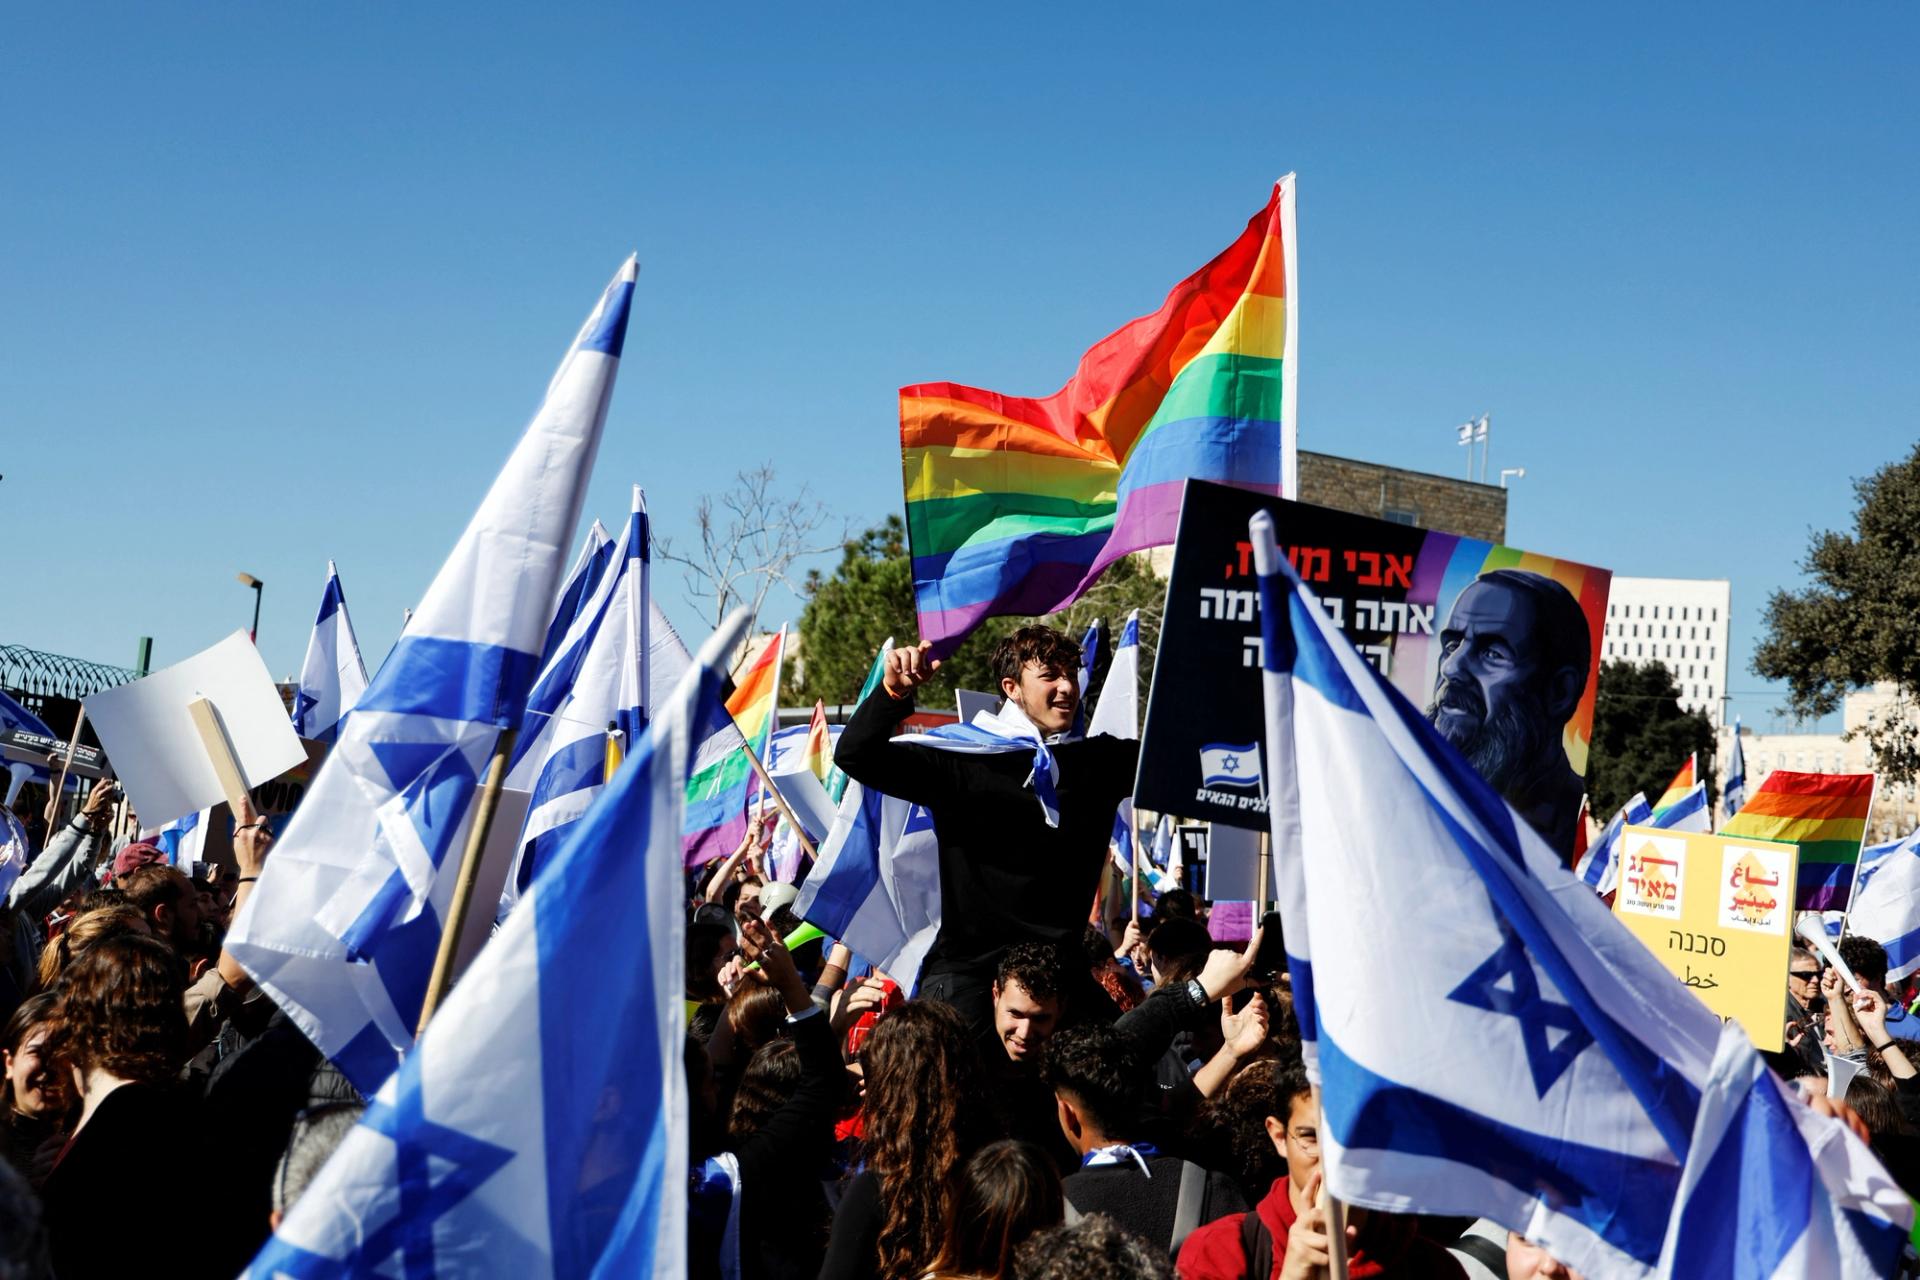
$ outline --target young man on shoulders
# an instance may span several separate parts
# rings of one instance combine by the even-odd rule
[[[994,670],[1008,705],[1001,719],[1031,729],[1036,747],[1044,746],[1056,769],[1050,787],[1036,784],[1036,752],[1023,749],[975,755],[891,740],[897,726],[914,712],[914,692],[940,666],[923,645],[889,652],[883,682],[855,712],[837,745],[834,761],[852,778],[887,795],[922,806],[930,813],[939,844],[942,925],[921,969],[919,993],[949,1002],[977,1029],[991,1025],[992,986],[999,957],[1009,946],[1032,941],[1056,947],[1064,963],[1075,952],[1107,853],[1116,807],[1132,791],[1138,743],[1106,736],[1078,740],[1070,735],[1079,701],[1077,644],[1061,631],[1028,625],[1005,637],[994,654]]]

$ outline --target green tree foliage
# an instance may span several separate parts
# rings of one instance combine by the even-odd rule
[[[1636,664],[1610,659],[1600,669],[1591,749],[1586,776],[1590,812],[1602,826],[1637,792],[1644,792],[1649,803],[1654,803],[1691,751],[1697,753],[1700,776],[1707,780],[1710,805],[1717,798],[1714,764],[1715,736],[1705,713],[1684,711],[1679,704],[1679,688],[1671,672],[1661,663]]]
[[[903,520],[893,515],[845,544],[840,564],[828,575],[810,573],[805,588],[806,603],[800,621],[802,673],[791,685],[793,700],[802,704],[821,699],[829,705],[852,704],[878,648],[890,635],[899,645],[918,643],[909,553]],[[994,647],[1008,631],[1035,620],[1064,629],[1078,639],[1097,617],[1117,629],[1131,609],[1141,609],[1142,695],[1159,631],[1166,584],[1152,574],[1143,557],[1130,556],[1116,563],[1067,610],[1042,618],[991,618],[967,638],[920,694],[919,703],[930,708],[952,708],[955,689],[997,690],[990,663]]]
[[[1853,534],[1826,531],[1813,536],[1803,569],[1814,581],[1801,591],[1777,591],[1770,599],[1763,619],[1764,637],[1754,653],[1753,670],[1764,678],[1786,681],[1789,712],[1806,719],[1834,712],[1848,691],[1884,681],[1897,685],[1897,698],[1889,713],[1861,730],[1869,742],[1877,769],[1887,780],[1910,781],[1920,772],[1920,737],[1916,737],[1916,703],[1920,698],[1920,445],[1906,457],[1857,482]]]

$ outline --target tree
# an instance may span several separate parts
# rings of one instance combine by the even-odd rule
[[[702,495],[696,513],[698,544],[690,551],[680,551],[671,540],[660,538],[656,542],[661,558],[682,565],[686,571],[686,587],[690,600],[710,602],[710,621],[716,629],[734,607],[744,604],[749,610],[749,635],[753,631],[765,599],[776,584],[799,590],[789,576],[795,561],[832,551],[847,534],[844,525],[834,534],[824,532],[832,519],[825,505],[814,499],[804,486],[790,497],[777,493],[775,470],[770,463],[737,474],[735,487],[718,496]]]
[[[1910,782],[1920,770],[1920,737],[1916,730],[1916,704],[1920,702],[1920,448],[1919,444],[1904,460],[1889,464],[1869,478],[1855,481],[1856,505],[1853,534],[1826,531],[1814,535],[1801,569],[1815,579],[1805,590],[1774,592],[1763,616],[1764,635],[1751,666],[1760,677],[1787,682],[1789,712],[1804,719],[1832,713],[1848,691],[1887,681],[1896,687],[1890,712],[1846,736],[1865,735],[1877,770],[1890,781]]]
[[[903,520],[893,515],[844,544],[841,562],[830,575],[810,572],[805,589],[807,603],[801,617],[803,672],[792,688],[801,704],[819,698],[832,705],[853,703],[880,644],[890,635],[898,645],[918,643],[910,554]],[[1012,617],[990,619],[967,637],[920,694],[919,702],[929,707],[952,704],[955,689],[997,690],[990,657],[1000,638],[1015,627],[1038,620],[1063,629],[1078,639],[1097,617],[1117,628],[1132,608],[1140,608],[1142,693],[1159,632],[1166,588],[1140,556],[1129,556],[1114,564],[1070,608],[1041,619]]]
[[[1650,804],[1657,799],[1689,753],[1697,753],[1700,775],[1707,783],[1710,807],[1718,793],[1713,764],[1715,745],[1713,728],[1705,713],[1684,711],[1679,703],[1679,688],[1670,670],[1662,663],[1635,664],[1615,659],[1605,662],[1599,673],[1592,741],[1586,775],[1590,813],[1603,826],[1635,792],[1644,792]]]

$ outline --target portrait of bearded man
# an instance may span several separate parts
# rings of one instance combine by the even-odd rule
[[[1584,784],[1568,760],[1563,743],[1564,727],[1577,708],[1588,678],[1593,646],[1584,612],[1568,588],[1543,574],[1501,568],[1482,575],[1457,596],[1440,637],[1440,663],[1427,716],[1437,729],[1563,858],[1571,854]]]

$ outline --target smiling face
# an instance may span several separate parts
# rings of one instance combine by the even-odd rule
[[[5,1075],[11,1093],[13,1110],[23,1115],[37,1117],[57,1110],[65,1105],[64,1083],[41,1053],[41,1047],[48,1033],[43,1025],[30,1032],[17,1052],[6,1052],[3,1056]]]
[[[1059,1002],[1057,998],[1044,999],[1034,996],[1018,979],[1009,979],[1005,984],[995,983],[993,989],[996,1034],[1011,1061],[1024,1062],[1036,1056],[1054,1031],[1059,1015]]]
[[[1018,681],[1003,677],[1001,684],[1003,695],[1017,705],[1044,737],[1065,732],[1072,726],[1080,697],[1076,672],[1030,659],[1023,664]]]

